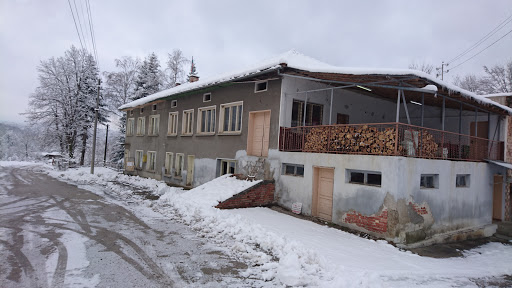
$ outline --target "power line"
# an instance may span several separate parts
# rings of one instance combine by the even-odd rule
[[[460,66],[468,61],[472,59],[484,51],[489,48],[502,39],[509,34],[512,33],[512,30],[510,30],[504,35],[492,43],[488,46],[481,50],[477,53],[475,54],[471,57],[467,59],[463,62],[457,65],[449,70],[447,70],[447,73],[452,70]]]
[[[446,63],[450,64],[458,59],[459,59],[468,53],[476,48],[496,33],[503,28],[509,23],[512,21],[512,15],[508,17],[502,22],[487,34],[482,38],[470,47],[463,52]]]
[[[89,0],[86,0],[86,4],[87,12],[88,17],[91,36],[93,48],[96,60],[97,65],[99,68],[99,61],[97,53],[97,49],[96,46],[94,29],[92,17]]]
[[[76,4],[76,0],[73,0],[79,24],[82,36],[84,39],[85,46],[85,50],[88,51],[87,43],[86,38],[86,36],[84,35],[81,21]]]
[[[79,39],[82,49],[84,49],[84,45],[83,45],[79,30],[78,31],[78,26],[77,26],[73,10],[71,5],[70,0],[68,0],[68,2],[73,18],[75,26]]]

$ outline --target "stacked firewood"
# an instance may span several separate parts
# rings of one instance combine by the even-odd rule
[[[363,154],[394,155],[395,151],[396,132],[396,128],[390,127],[382,130],[366,125],[361,126],[342,126],[320,127],[311,128],[305,139],[304,150],[312,152],[360,153]],[[438,151],[438,145],[435,141],[433,135],[424,130],[420,140],[418,136],[418,132],[414,133],[414,142],[411,138],[408,143],[402,140],[401,145],[397,145],[398,155],[419,156],[430,158],[435,158]],[[416,153],[421,150],[421,154]]]

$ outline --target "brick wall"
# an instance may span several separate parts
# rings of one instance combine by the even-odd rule
[[[366,216],[354,211],[346,214],[344,222],[354,224],[365,229],[369,231],[378,233],[382,233],[382,234],[387,232],[387,225],[388,221],[387,214],[388,212],[385,208],[380,214],[373,216]]]
[[[215,208],[225,209],[244,208],[254,207],[267,206],[273,203],[274,201],[275,184],[273,180],[271,181],[263,181],[243,191],[220,203]]]
[[[426,208],[427,207],[422,206],[419,206],[411,202],[409,202],[409,205],[412,205],[413,209],[420,215],[424,215],[428,214],[428,212]]]

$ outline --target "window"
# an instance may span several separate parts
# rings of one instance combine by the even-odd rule
[[[145,117],[140,117],[138,118],[137,127],[137,136],[143,136],[145,133]]]
[[[135,162],[136,168],[137,168],[141,169],[143,165],[143,150],[136,150],[135,153]]]
[[[147,156],[147,165],[146,169],[149,171],[155,171],[156,169],[156,152],[154,151],[148,151]]]
[[[420,180],[420,188],[438,188],[438,174],[422,174]]]
[[[171,108],[173,108],[177,107],[177,100],[172,100],[171,103]]]
[[[156,111],[157,109],[157,104],[153,104],[152,107],[152,111]]]
[[[182,135],[192,135],[193,133],[193,121],[194,111],[193,109],[191,110],[187,110],[183,111],[182,131]]]
[[[203,102],[210,102],[211,100],[211,93],[207,93],[203,95]]]
[[[144,111],[144,108],[142,108],[144,107],[140,108],[140,113],[141,115]]]
[[[198,133],[203,134],[208,134],[213,135],[215,132],[216,107],[217,106],[211,106],[209,107],[199,108],[198,111],[198,122],[197,129]]]
[[[348,181],[349,183],[366,185],[377,186],[381,186],[382,179],[382,175],[381,172],[371,171],[351,170],[347,170],[347,175]]]
[[[307,103],[306,108],[306,120],[304,124],[304,101],[297,100],[293,100],[292,109],[292,120],[291,125],[292,127],[301,126],[306,125],[304,126],[322,125],[323,113],[323,105],[316,104],[312,103]]]
[[[134,134],[135,128],[135,124],[134,118],[128,118],[127,122],[126,133],[127,136],[133,136]]]
[[[134,114],[133,110],[134,109],[130,110],[130,116],[132,116]]]
[[[293,164],[283,163],[282,168],[282,173],[283,175],[298,176],[303,177],[304,175],[304,167],[303,165]]]
[[[172,136],[173,136],[177,135],[178,119],[178,112],[170,112],[169,115],[168,124],[168,128],[167,135]]]
[[[153,115],[149,117],[149,128],[148,135],[153,136],[157,136],[159,132],[159,121],[160,115]]]
[[[267,91],[267,87],[268,81],[263,81],[261,82],[256,82],[255,85],[255,93],[258,92],[260,92]]]
[[[470,187],[470,175],[468,174],[457,174],[456,177],[456,187],[461,188],[466,187]]]
[[[233,102],[235,103],[224,104],[220,105],[221,114],[220,115],[219,132],[227,134],[240,134],[241,130],[243,107],[243,102]]]
[[[166,152],[165,159],[165,169],[164,174],[169,175],[171,174],[171,170],[173,165],[173,153],[171,152]]]
[[[184,164],[184,154],[182,153],[176,153],[175,170],[175,177],[182,177],[182,172]]]
[[[231,174],[235,174],[236,168],[236,160],[232,160],[222,159],[220,161],[220,175]]]

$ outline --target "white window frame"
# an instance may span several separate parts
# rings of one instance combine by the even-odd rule
[[[232,173],[234,174],[236,173],[237,167],[237,160],[231,159],[219,159],[220,161],[220,165],[219,170],[220,176],[228,174],[232,174],[227,172],[229,172],[230,164],[233,163],[234,163],[234,167],[235,171]],[[228,164],[226,166],[228,170],[229,171],[223,171],[223,163],[224,163]]]
[[[176,108],[177,106],[177,100],[171,100],[171,108]]]
[[[194,109],[190,109],[188,110],[184,110],[182,115],[182,131],[181,135],[184,136],[191,136],[193,135],[194,119]],[[189,129],[190,127],[190,131],[187,130],[187,125]],[[188,116],[189,114],[190,116],[190,117]]]
[[[150,116],[149,117],[149,128],[148,135],[151,136],[158,136],[159,132],[159,128],[160,124],[159,125],[160,115],[152,115]]]
[[[153,104],[152,107],[152,111],[156,111],[157,109],[157,104]]]
[[[364,185],[376,187],[382,187],[382,172],[378,171],[360,170],[350,169],[346,169],[346,182],[352,184],[360,185]],[[369,174],[376,175],[380,175],[380,184],[374,184],[368,183],[368,176]],[[353,173],[357,173],[364,174],[363,182],[355,182],[351,181],[351,174]]]
[[[134,112],[133,109],[129,111],[131,112],[129,113],[131,117],[132,115],[133,117]]]
[[[148,151],[147,153],[147,157],[146,170],[148,171],[155,172],[156,170],[156,151]]]
[[[172,152],[166,152],[165,157],[165,161],[164,165],[165,169],[165,175],[172,175],[172,170],[174,167],[173,168],[174,153]]]
[[[304,177],[304,165],[300,164],[282,163],[282,175],[294,176],[299,177]],[[294,171],[293,173],[287,173],[287,167],[293,167]],[[298,172],[301,167],[302,169],[302,174],[298,173]]]
[[[140,109],[140,113],[141,115],[144,111],[144,107],[141,107]]]
[[[206,93],[204,94],[203,95],[203,102],[211,102],[212,93]],[[207,101],[206,98],[207,94],[209,97],[209,98]]]
[[[455,184],[456,188],[469,188],[470,186],[470,181],[471,175],[469,174],[456,174]],[[464,182],[465,186],[459,185],[458,177],[462,177],[465,178]]]
[[[268,80],[263,80],[265,81],[261,81],[255,82],[254,93],[264,92],[268,90]],[[261,90],[257,90],[258,85],[262,83],[266,83],[265,89]]]
[[[178,123],[179,113],[177,112],[169,112],[168,124],[168,128],[167,135],[170,136],[175,136],[177,135]]]
[[[212,106],[198,108],[198,113],[197,130],[197,134],[204,135],[214,135],[215,133],[216,119],[216,105]],[[213,111],[210,115],[211,119],[210,120],[210,131],[202,131],[203,117],[202,115],[204,110],[206,115],[208,114],[207,111]],[[206,122],[205,124],[205,129],[206,127]]]
[[[133,136],[135,131],[135,118],[128,118],[127,121],[126,132],[126,136]]]
[[[420,177],[420,189],[438,189],[439,187],[439,174],[421,174]],[[421,186],[421,179],[425,177],[433,177],[433,187]]]
[[[185,161],[184,153],[176,153],[175,168],[174,175],[176,178],[180,178],[182,177],[182,173],[184,166],[184,159]]]
[[[137,128],[136,135],[139,136],[144,136],[145,134],[145,116],[141,116],[143,117],[138,117],[137,124],[136,130]]]
[[[241,134],[242,130],[243,118],[243,101],[239,101],[235,102],[222,104],[220,106],[219,129],[219,134],[230,135],[237,135]],[[224,124],[225,112],[226,108],[230,108],[230,113],[228,121],[228,129],[231,129],[232,125],[232,116],[231,118],[232,112],[231,114],[232,108],[230,107],[234,107],[236,106],[241,106],[241,110],[237,108],[237,115],[235,118],[236,124],[235,122],[235,130],[231,130],[225,131],[224,128]],[[236,127],[240,128],[236,131]]]
[[[141,169],[142,169],[143,165],[143,157],[144,155],[143,150],[135,150],[135,164],[136,168]]]

